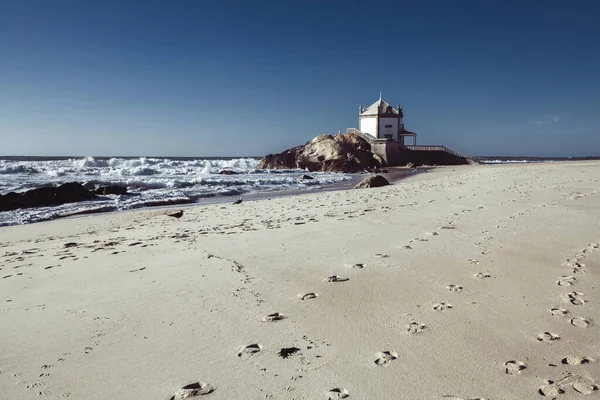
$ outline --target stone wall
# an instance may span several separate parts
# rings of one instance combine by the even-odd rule
[[[460,165],[469,164],[468,160],[464,157],[459,156],[443,151],[411,150],[401,147],[397,142],[389,141],[383,142],[374,140],[371,144],[371,151],[379,156],[386,162],[388,166],[403,166],[411,163],[416,166],[421,165]]]

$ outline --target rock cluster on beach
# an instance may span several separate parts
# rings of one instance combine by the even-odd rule
[[[0,211],[10,211],[23,208],[28,208],[48,206],[54,206],[69,203],[79,202],[93,199],[100,195],[127,195],[127,188],[120,186],[105,186],[94,189],[88,189],[86,186],[76,182],[70,182],[55,186],[50,186],[33,189],[19,193],[15,192],[11,192],[5,195],[0,195]]]
[[[23,208],[27,208],[45,206],[50,206],[83,201],[92,199],[96,197],[95,193],[87,189],[81,184],[74,182],[70,182],[54,187],[45,187],[29,190],[21,193],[11,192],[5,195],[0,195],[0,211],[8,211]]]
[[[372,153],[370,144],[365,140],[354,134],[341,134],[336,136],[326,135],[320,135],[303,145],[292,148],[280,153],[267,155],[258,164],[257,169],[304,169],[311,171],[344,172],[349,173],[377,168],[384,165],[384,161],[378,156]]]
[[[100,195],[126,195],[128,194],[127,189],[127,187],[123,186],[112,185],[110,186],[102,186],[95,189],[95,194]]]
[[[354,189],[359,189],[379,187],[389,185],[389,181],[387,179],[380,175],[375,175],[367,178],[366,178],[355,186],[354,185]]]

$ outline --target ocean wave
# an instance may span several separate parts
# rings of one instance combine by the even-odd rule
[[[54,170],[54,169],[48,170],[47,169],[46,174],[51,177],[58,177],[65,176],[67,173],[68,172],[61,168],[59,169]]]
[[[82,158],[39,160],[0,160],[0,195],[13,191],[18,192],[40,187],[74,181],[83,183],[90,190],[104,186],[126,186],[131,196],[101,196],[89,202],[66,204],[62,206],[0,212],[0,225],[11,225],[42,221],[73,214],[127,209],[191,201],[213,197],[237,196],[290,189],[303,189],[340,182],[350,179],[350,175],[320,172],[309,173],[314,179],[302,179],[306,171],[294,170],[256,170],[258,160],[250,158],[226,159],[177,159],[144,157],[134,158],[102,158],[86,157]],[[232,171],[236,174],[219,174],[224,170]]]
[[[91,157],[86,157],[82,159],[73,160],[72,162],[74,166],[81,169],[81,168],[102,167],[107,167],[108,163],[104,160],[97,160],[93,157],[89,156]]]
[[[257,170],[258,160],[250,158],[228,159],[200,159],[182,160],[163,158],[149,158],[143,157],[131,159],[127,158],[105,158],[86,157],[78,159],[34,161],[21,161],[17,162],[4,160],[0,162],[0,175],[27,175],[42,174],[52,177],[75,175],[80,176],[117,176],[121,177],[138,176],[153,176],[157,175],[172,176],[203,176],[217,174],[224,170],[232,171],[241,174],[250,174],[263,173],[267,171]]]
[[[25,165],[11,165],[4,167],[0,167],[0,174],[4,175],[13,174],[25,174],[27,175],[32,174],[36,174],[40,172],[39,170],[31,166]]]
[[[480,162],[484,164],[502,164],[521,163],[530,163],[534,161],[528,160],[481,160]]]

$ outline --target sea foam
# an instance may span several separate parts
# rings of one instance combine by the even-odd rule
[[[283,170],[269,171],[256,169],[259,160],[252,158],[217,159],[189,159],[144,157],[136,158],[115,158],[85,157],[75,158],[34,160],[22,159],[0,160],[0,195],[13,191],[18,192],[48,185],[56,185],[67,182],[80,182],[90,188],[113,185],[126,186],[132,196],[101,196],[92,201],[52,207],[0,212],[0,225],[13,225],[52,219],[67,214],[92,210],[124,210],[143,207],[154,204],[173,201],[196,201],[200,199],[223,196],[236,196],[284,190],[302,190],[349,180],[350,175],[334,173],[311,173],[312,180],[303,179],[304,170]],[[219,174],[225,170],[236,174]]]

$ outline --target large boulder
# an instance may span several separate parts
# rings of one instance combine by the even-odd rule
[[[258,169],[304,169],[310,171],[345,172],[356,172],[376,168],[383,165],[383,160],[373,154],[369,142],[354,134],[340,134],[335,136],[327,135],[320,135],[303,145],[292,148],[277,154],[269,154],[262,159],[257,166]]]
[[[66,203],[70,203],[88,200],[95,198],[95,193],[90,191],[80,184],[75,182],[66,183],[56,187],[43,187],[30,190],[20,193],[12,192],[0,197],[0,211],[8,211],[23,208],[58,205]]]
[[[62,184],[54,188],[55,195],[50,205],[55,204],[60,204],[76,202],[88,200],[94,198],[95,194],[91,192],[87,189],[81,184],[76,182],[71,182]]]
[[[385,178],[379,175],[375,175],[367,178],[362,181],[355,186],[354,189],[360,189],[378,187],[389,185],[389,181]]]

